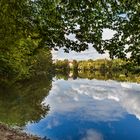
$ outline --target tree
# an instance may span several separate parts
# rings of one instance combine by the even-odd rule
[[[55,1],[50,3],[46,0],[42,1],[43,0],[37,0],[36,3],[43,3],[40,9],[44,12],[41,15],[42,19],[48,19],[48,22],[45,21],[42,27],[43,31],[40,29],[41,36],[44,35],[44,41],[46,41],[47,45],[53,48],[57,48],[64,47],[64,49],[67,53],[70,49],[78,52],[83,51],[88,48],[88,43],[94,44],[93,46],[99,53],[103,53],[108,50],[110,58],[126,58],[131,52],[131,58],[139,64],[140,49],[139,45],[140,45],[139,37],[140,39],[140,26],[139,28],[140,20],[139,13],[140,5],[139,1],[133,0],[135,1],[109,0],[105,1],[101,0],[78,0],[76,1],[72,0],[66,1],[68,0],[63,0]],[[102,38],[103,30],[108,29],[115,31],[114,37],[109,40],[105,40]],[[51,12],[51,19],[49,19],[48,12],[46,9],[46,5],[44,3],[48,5],[47,8],[52,7]],[[68,36],[71,34],[75,35],[75,39],[71,40]],[[45,30],[43,29],[48,29],[48,23],[52,23],[49,27],[53,30]],[[48,32],[50,36],[50,41],[48,38]],[[40,12],[39,15],[40,17]]]
[[[1,0],[0,3],[0,14],[1,18],[0,25],[1,29],[0,30],[0,75],[10,78],[17,80],[25,78],[27,78],[32,75],[36,69],[40,70],[42,65],[40,65],[40,61],[44,61],[43,59],[47,60],[46,61],[43,67],[44,68],[45,64],[49,67],[52,63],[52,58],[51,54],[50,49],[42,47],[42,50],[35,50],[39,47],[41,40],[39,39],[32,39],[30,34],[34,34],[35,37],[37,33],[37,28],[35,24],[34,25],[33,20],[36,16],[36,13],[34,7],[33,1],[27,0],[16,1],[14,0]]]
[[[80,45],[79,47],[75,45],[70,49],[74,50],[79,51],[83,50],[87,48],[87,43],[92,43],[94,48],[100,53],[105,53],[103,52],[108,51],[110,55],[110,58],[118,57],[119,58],[126,58],[127,54],[131,53],[131,58],[137,62],[138,63],[139,63],[140,49],[140,25],[139,27],[140,22],[140,18],[139,14],[140,4],[138,1],[129,1],[113,0],[115,1],[109,0],[105,1],[101,0],[97,1],[97,0],[92,1],[94,0],[89,1],[79,0],[75,2],[74,0],[69,0],[71,1],[65,1],[65,9],[63,15],[66,25],[65,25],[67,28],[66,32],[67,34],[74,33],[77,40],[77,41]],[[102,37],[103,29],[109,29],[115,31],[114,37],[109,40],[104,40]]]

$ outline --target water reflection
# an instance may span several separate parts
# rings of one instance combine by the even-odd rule
[[[47,96],[49,91],[51,88],[51,78],[42,76],[38,77],[35,77],[33,80],[25,81],[21,83],[17,83],[11,86],[6,85],[0,86],[0,122],[15,126],[15,125],[19,126],[23,126],[28,122],[36,122],[38,121],[46,115],[49,109],[49,106],[43,107],[41,103],[43,99]]]
[[[108,71],[104,70],[100,71],[101,70],[92,71],[88,70],[82,71],[84,70],[80,70],[78,71],[62,72],[57,72],[56,77],[56,79],[62,79],[67,80],[71,78],[71,79],[75,79],[79,78],[84,79],[88,79],[93,80],[91,79],[106,80],[111,80],[109,79],[114,80],[120,81],[135,82],[140,83],[140,75],[138,74],[133,74],[129,72],[126,73],[125,69],[124,71]]]
[[[78,79],[80,80],[72,81],[74,80],[67,81],[59,80],[54,83],[53,84],[53,88],[50,93],[50,96],[44,100],[44,103],[52,105],[51,106],[51,112],[55,112],[55,110],[62,113],[63,112],[70,112],[80,108],[85,112],[86,116],[91,116],[99,120],[100,121],[107,121],[114,118],[115,119],[119,116],[124,116],[122,115],[126,110],[130,113],[136,115],[137,118],[140,118],[140,108],[139,110],[140,102],[140,86],[139,84],[125,83],[120,83],[113,81],[102,81],[94,80],[90,81],[85,79],[85,80]],[[102,118],[96,117],[94,116],[96,115],[101,117]],[[89,106],[86,109],[85,106]],[[111,106],[107,105],[111,104]],[[83,116],[82,119],[84,119]],[[113,112],[113,117],[112,115]]]
[[[63,139],[69,140],[70,139],[74,140],[81,139],[87,140],[95,137],[95,140],[103,139],[108,140],[128,139],[129,140],[133,138],[140,139],[139,131],[140,129],[140,85],[135,83],[131,83],[119,82],[108,80],[110,81],[105,81],[82,79],[78,79],[76,80],[67,80],[69,81],[61,80],[55,80],[53,83],[53,87],[48,97],[46,97],[42,103],[47,106],[49,103],[50,109],[48,116],[37,123],[31,123],[26,126],[25,130],[32,133],[42,136],[48,136],[52,139],[56,140]]]
[[[103,138],[102,133],[101,135],[98,131],[97,133],[94,129],[90,129],[86,131],[86,135],[80,140],[103,140]]]

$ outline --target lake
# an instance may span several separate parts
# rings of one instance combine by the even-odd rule
[[[0,101],[0,121],[14,127],[20,127],[24,131],[30,134],[34,134],[41,137],[45,139],[49,138],[51,140],[140,140],[140,132],[139,134],[140,126],[140,84],[127,82],[121,82],[113,80],[103,80],[91,79],[93,80],[79,78],[75,79],[70,78],[66,80],[54,78],[50,79],[42,77],[42,78],[28,82],[27,82],[13,86],[6,87],[1,88]]]

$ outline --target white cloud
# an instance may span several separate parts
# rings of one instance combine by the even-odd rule
[[[49,121],[47,125],[47,129],[51,129],[58,126],[59,125],[60,125],[59,121],[54,118],[53,119]]]
[[[74,60],[72,59],[80,60],[95,59],[93,60],[103,58],[109,58],[109,57],[108,53],[103,54],[99,54],[92,46],[93,45],[89,44],[89,49],[79,53],[72,51],[71,51],[68,53],[64,53],[63,49],[62,48],[57,51],[52,50],[54,51],[52,51],[53,57],[53,59],[61,59],[59,60],[67,59]],[[114,31],[110,29],[106,28],[108,29],[103,29],[103,33],[102,36],[103,40],[111,39],[116,32],[117,31]],[[76,40],[74,41],[78,40],[76,39],[74,34],[70,34],[69,36],[65,36],[71,40]]]
[[[53,59],[58,59],[62,60],[65,59],[74,60],[72,59],[81,60],[95,59],[93,60],[97,59],[102,58],[109,58],[108,54],[107,53],[105,54],[99,54],[93,47],[89,46],[89,49],[79,53],[72,51],[71,51],[68,53],[64,53],[63,49],[62,48],[58,51],[54,51],[54,50],[52,51],[53,57]]]

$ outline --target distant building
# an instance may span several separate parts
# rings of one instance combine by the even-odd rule
[[[73,66],[73,61],[69,61],[69,67],[72,68]]]

